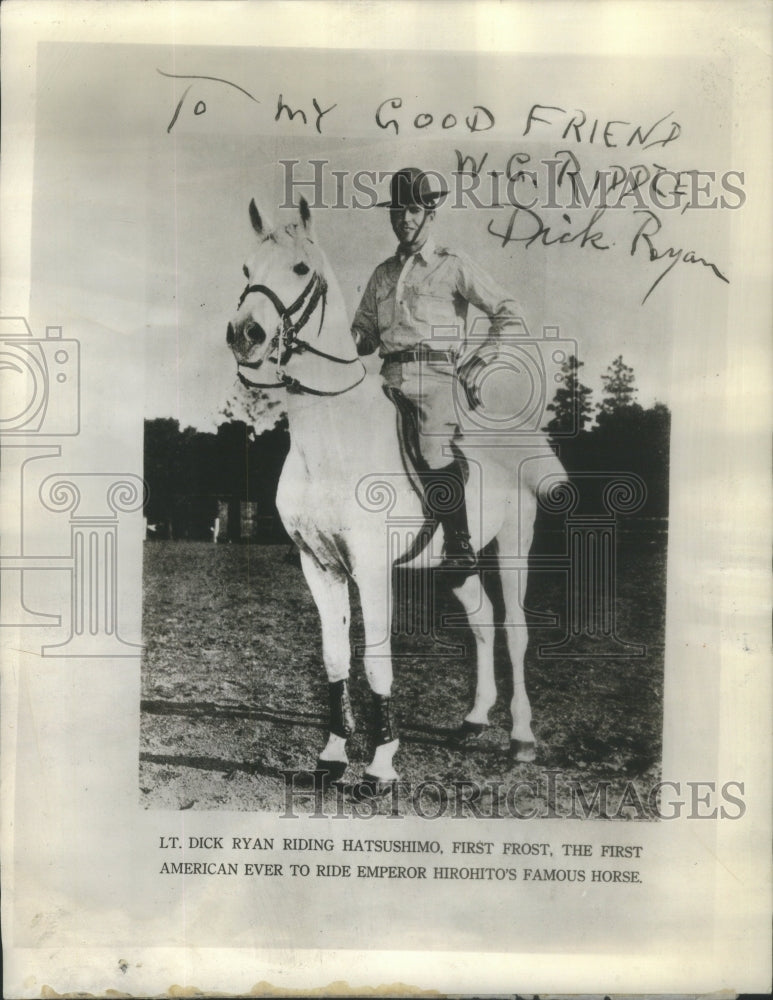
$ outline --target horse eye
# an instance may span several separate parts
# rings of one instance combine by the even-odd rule
[[[294,272],[299,275],[306,275],[309,271],[309,266],[303,262],[298,262],[293,268]]]
[[[249,271],[246,264],[244,264],[242,269],[243,273],[246,278],[249,278]]]

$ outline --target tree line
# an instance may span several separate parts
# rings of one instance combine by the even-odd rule
[[[227,403],[223,411],[224,420],[213,434],[188,427],[181,429],[177,420],[168,417],[145,420],[144,475],[149,490],[144,513],[156,537],[211,540],[215,519],[227,504],[231,512],[230,537],[238,537],[239,503],[246,501],[257,504],[260,540],[286,539],[277,514],[275,500],[278,478],[290,446],[286,414],[279,417],[272,427],[256,435],[253,421],[242,400]],[[647,410],[636,402],[635,372],[618,355],[602,377],[602,400],[594,408],[591,389],[580,380],[583,363],[571,355],[562,366],[560,386],[547,410],[551,416],[544,428],[570,476],[576,477],[588,502],[596,509],[606,476],[618,472],[635,473],[645,482],[647,496],[639,516],[666,517],[668,509],[668,462],[670,415],[668,408],[659,402]],[[261,393],[252,400],[251,412],[264,415],[279,404]],[[248,419],[236,419],[237,412]]]
[[[669,408],[660,402],[647,409],[636,402],[637,390],[634,370],[625,363],[621,355],[617,356],[602,376],[602,400],[593,407],[592,390],[581,381],[582,363],[572,354],[562,366],[560,386],[547,410],[553,415],[544,427],[570,476],[580,479],[580,473],[597,473],[595,491],[602,490],[606,477],[615,473],[634,473],[643,481],[646,492],[644,504],[638,512],[639,516],[666,518],[668,514],[670,415]],[[585,492],[594,490],[585,476],[582,487]]]
[[[144,452],[144,477],[149,490],[144,514],[156,537],[212,540],[213,524],[225,503],[231,507],[231,537],[238,537],[238,504],[243,501],[256,502],[261,532],[266,539],[285,538],[275,505],[276,486],[289,446],[289,436],[286,416],[281,416],[274,427],[257,436],[251,426],[245,420],[228,420],[220,424],[215,433],[200,432],[191,427],[181,430],[177,419],[159,418],[145,421]]]

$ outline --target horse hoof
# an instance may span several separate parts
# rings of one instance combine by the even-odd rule
[[[347,769],[348,763],[344,761],[326,760],[318,758],[315,769],[312,773],[314,775],[315,783],[319,782],[325,787],[340,781]]]
[[[313,790],[320,789],[325,790],[331,785],[339,781],[343,776],[348,765],[346,762],[330,761],[319,759],[314,769],[299,771],[284,771],[286,783],[300,790]]]
[[[475,723],[465,720],[457,729],[453,731],[449,739],[450,744],[457,748],[462,749],[475,747],[479,743],[482,736],[488,727],[487,724]]]
[[[356,801],[364,801],[370,799],[377,799],[382,798],[391,792],[398,782],[393,779],[385,780],[366,773],[360,781],[348,786],[347,791],[350,797]]]
[[[510,744],[510,753],[516,763],[530,763],[535,761],[536,757],[536,745],[534,741],[524,741],[511,739]]]

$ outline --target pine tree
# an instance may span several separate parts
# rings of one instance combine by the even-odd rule
[[[634,383],[635,377],[633,369],[624,363],[620,354],[607,369],[607,374],[601,376],[605,394],[601,403],[596,406],[600,417],[612,417],[622,411],[637,405],[634,398],[638,390]]]
[[[561,386],[556,392],[554,399],[546,409],[555,414],[544,429],[553,436],[572,435],[582,432],[591,419],[592,411],[591,396],[593,391],[579,380],[579,371],[583,364],[572,354],[563,364],[561,370]]]

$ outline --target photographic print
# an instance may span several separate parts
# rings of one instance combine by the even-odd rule
[[[670,408],[644,297],[673,263],[669,257],[649,284],[615,297],[599,328],[595,308],[578,315],[558,273],[571,264],[601,291],[623,262],[632,277],[651,278],[652,261],[603,233],[602,219],[637,246],[657,217],[650,210],[592,207],[578,217],[575,158],[539,142],[530,154],[476,134],[474,118],[462,126],[473,154],[462,153],[451,138],[402,151],[396,117],[380,144],[303,134],[305,112],[272,105],[270,120],[302,134],[270,143],[273,158],[260,165],[266,137],[214,144],[216,165],[206,169],[200,139],[183,132],[175,139],[175,201],[192,234],[178,251],[177,265],[200,292],[178,307],[184,343],[172,331],[165,341],[154,326],[147,358],[158,357],[145,427],[149,527],[145,553],[142,786],[147,805],[285,809],[288,771],[316,771],[321,784],[380,787],[382,807],[392,809],[399,784],[425,785],[419,810],[455,809],[455,779],[475,781],[479,794],[502,804],[517,777],[531,801],[508,807],[514,815],[546,808],[542,770],[576,781],[607,779],[617,803],[628,790],[635,819],[656,815],[646,787],[658,782],[662,720]],[[220,214],[235,216],[204,254],[196,212],[206,203],[211,211],[200,223],[213,240]],[[513,201],[527,190],[549,208],[515,208],[496,187],[503,178]],[[165,303],[172,309],[178,272],[168,272]],[[348,729],[362,766],[347,768]],[[237,172],[244,191],[218,179],[218,171]],[[543,707],[533,729],[529,684]],[[579,809],[567,786],[560,792],[568,815]],[[661,143],[675,132],[674,122],[656,126]],[[403,168],[397,155],[421,158],[424,166]],[[525,130],[550,112],[531,107]],[[596,390],[585,384],[585,368],[597,366]],[[183,102],[171,132],[175,136],[193,92]],[[629,127],[654,143],[652,125]],[[213,359],[201,367],[194,337]],[[399,210],[402,197],[410,236],[406,244]],[[196,81],[220,96],[223,82]]]

